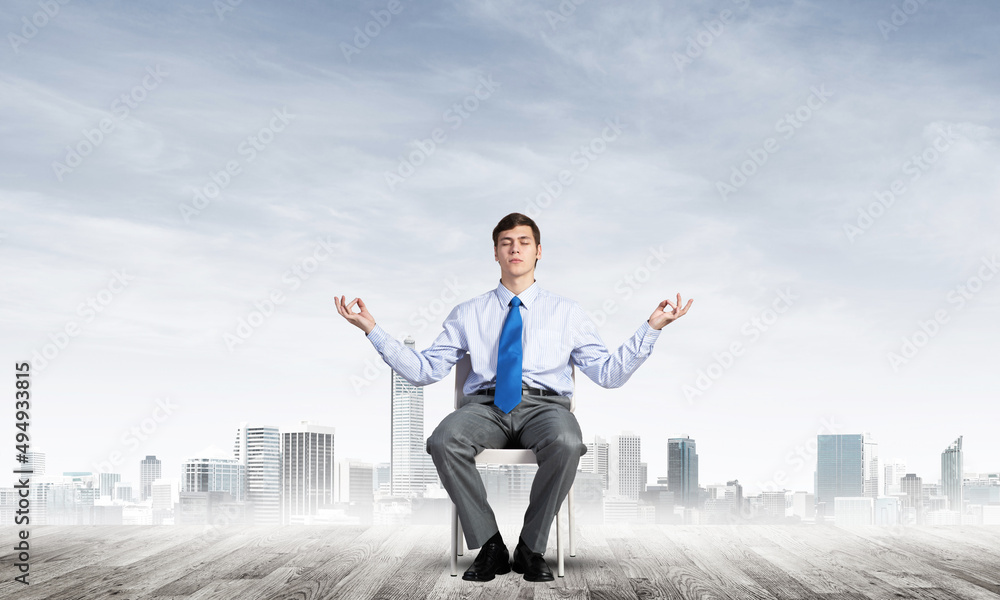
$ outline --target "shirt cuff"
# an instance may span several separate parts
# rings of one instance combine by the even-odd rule
[[[642,324],[637,332],[639,337],[642,349],[651,351],[653,345],[658,338],[663,329],[657,330],[651,327],[647,321]]]
[[[389,338],[388,333],[378,325],[376,324],[370,333],[366,336],[380,354],[382,354],[386,343]]]

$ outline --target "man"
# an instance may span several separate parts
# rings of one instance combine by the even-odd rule
[[[444,330],[430,347],[421,352],[408,348],[379,327],[360,297],[347,304],[345,295],[336,299],[339,313],[363,331],[388,365],[413,385],[425,385],[442,379],[467,352],[473,366],[464,387],[465,405],[446,416],[426,443],[443,484],[457,508],[469,548],[483,548],[462,579],[485,582],[512,569],[529,581],[553,581],[553,576],[543,556],[553,518],[573,483],[581,454],[586,453],[579,424],[569,409],[573,389],[572,364],[604,388],[621,387],[649,355],[661,329],[687,312],[693,301],[681,308],[681,298],[661,301],[648,320],[612,355],[596,333],[596,327],[578,303],[545,291],[534,280],[535,267],[542,254],[539,229],[532,218],[514,212],[501,219],[493,232],[494,253],[502,274],[497,288],[456,306],[443,323]],[[512,561],[486,497],[486,491],[475,466],[475,455],[485,448],[504,448],[510,441],[534,451],[538,464],[521,533]]]

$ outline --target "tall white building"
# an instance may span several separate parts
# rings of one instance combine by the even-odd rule
[[[334,448],[335,428],[316,425],[303,421],[295,429],[281,432],[282,440],[281,458],[282,462],[281,478],[283,523],[310,523],[319,509],[334,504]]]
[[[863,471],[863,496],[874,499],[881,495],[879,462],[878,453],[878,444],[870,433],[865,433],[863,440],[863,458],[864,462]]]
[[[609,445],[606,439],[599,436],[594,436],[593,441],[585,442],[587,451],[580,459],[578,471],[597,474],[601,477],[603,489],[607,490],[609,485],[608,481],[609,465]]]
[[[241,502],[245,500],[246,478],[246,469],[241,463],[230,457],[222,450],[210,447],[183,462],[181,483],[183,492],[228,492],[236,502]]]
[[[279,524],[281,520],[281,437],[277,427],[267,426],[250,426],[245,421],[238,426],[234,448],[234,458],[246,467],[246,499],[251,505],[253,524]]]
[[[431,458],[426,449],[426,442],[424,434],[424,401],[422,388],[411,384],[393,370],[391,378],[391,495],[401,497],[409,497],[422,496],[428,485],[433,485],[435,481],[435,472]],[[402,343],[409,348],[414,348],[415,341],[408,336]]]
[[[608,457],[608,495],[618,496],[637,501],[643,488],[641,464],[641,441],[639,436],[631,432],[624,432],[612,437],[609,444]]]

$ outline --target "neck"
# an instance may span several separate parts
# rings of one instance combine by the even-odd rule
[[[505,275],[501,277],[501,283],[515,295],[518,295],[532,285],[535,281],[533,271],[516,277]]]

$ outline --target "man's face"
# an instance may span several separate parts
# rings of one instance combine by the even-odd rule
[[[500,266],[502,274],[516,277],[534,271],[536,260],[541,257],[541,246],[535,242],[531,227],[527,225],[520,225],[510,230],[499,232],[495,256]]]

